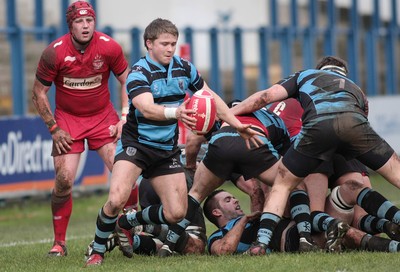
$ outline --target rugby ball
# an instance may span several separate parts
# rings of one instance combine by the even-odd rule
[[[200,90],[195,92],[186,106],[187,109],[194,109],[196,113],[190,114],[190,116],[196,118],[197,122],[195,127],[190,127],[191,131],[196,134],[203,135],[210,131],[214,124],[216,119],[216,104],[214,99],[212,95],[209,91],[205,90]]]

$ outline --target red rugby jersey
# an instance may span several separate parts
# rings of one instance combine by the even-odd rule
[[[303,113],[303,110],[300,104],[296,99],[292,98],[287,99],[279,102],[272,103],[269,109],[279,116],[284,122],[289,132],[291,138],[295,136],[300,132],[302,124],[301,118]]]
[[[36,76],[41,82],[49,85],[54,82],[56,89],[56,108],[74,115],[85,116],[91,116],[102,110],[110,103],[110,94],[108,86],[108,81],[111,71],[116,75],[120,74],[127,68],[128,64],[125,58],[121,47],[115,40],[103,33],[95,31],[92,39],[88,47],[82,53],[75,48],[71,40],[71,34],[69,33],[52,42],[43,52],[37,68]]]

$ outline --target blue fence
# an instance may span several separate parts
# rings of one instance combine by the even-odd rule
[[[369,96],[399,94],[399,79],[397,75],[399,60],[398,52],[399,48],[398,7],[398,0],[390,0],[391,17],[387,20],[382,20],[380,13],[381,1],[373,0],[373,14],[361,16],[356,8],[362,1],[352,0],[349,8],[338,8],[334,0],[323,1],[309,0],[306,5],[308,21],[307,25],[302,25],[299,21],[299,5],[296,0],[290,0],[288,14],[290,18],[289,24],[284,25],[279,22],[278,17],[280,5],[278,0],[266,0],[268,4],[268,25],[255,29],[248,29],[238,28],[221,30],[217,28],[203,30],[192,28],[183,29],[184,41],[191,46],[191,61],[196,64],[195,54],[196,46],[194,40],[197,34],[209,35],[210,61],[210,67],[208,80],[210,87],[218,92],[223,97],[227,94],[221,92],[222,78],[221,70],[219,61],[220,57],[219,43],[221,39],[221,34],[228,34],[233,36],[234,60],[232,97],[243,99],[249,94],[246,85],[243,45],[245,34],[252,33],[257,36],[258,44],[258,70],[257,89],[264,89],[271,84],[271,45],[276,43],[279,51],[279,63],[282,76],[288,75],[294,71],[296,57],[301,59],[303,69],[315,66],[316,60],[323,55],[339,55],[348,60],[350,71],[350,78],[362,86]],[[35,35],[37,40],[51,41],[68,30],[63,15],[59,26],[44,26],[43,19],[43,0],[35,0],[35,25],[30,28],[20,26],[16,16],[17,10],[16,0],[7,0],[6,15],[6,26],[0,29],[0,35],[6,35],[11,49],[10,63],[12,79],[12,87],[13,115],[23,115],[27,113],[28,90],[25,85],[24,60],[24,35]],[[131,64],[142,56],[142,30],[138,28],[120,30],[107,27],[102,30],[111,35],[121,31],[129,33],[131,41],[131,48],[125,48],[129,55]],[[113,95],[113,103],[118,104],[115,82],[110,82]],[[61,0],[61,6],[60,14],[64,14],[69,2],[68,0]],[[91,0],[95,10],[99,1]],[[323,27],[320,23],[322,15],[326,22]],[[49,93],[54,96],[54,91]]]

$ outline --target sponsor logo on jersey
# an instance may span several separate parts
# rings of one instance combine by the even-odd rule
[[[93,62],[93,67],[96,71],[97,70],[101,69],[104,63],[104,61],[102,57],[102,56],[97,54],[94,59]]]
[[[132,147],[128,147],[126,150],[126,154],[129,156],[134,156],[136,154],[137,150],[136,148]]]
[[[76,59],[76,57],[74,56],[67,56],[64,58],[64,62],[71,61],[69,62],[74,62]]]
[[[63,80],[63,86],[69,89],[85,90],[90,89],[92,89],[101,86],[102,76],[103,75],[96,75],[96,76],[88,78],[74,78],[64,77]]]

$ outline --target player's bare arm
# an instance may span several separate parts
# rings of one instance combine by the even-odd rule
[[[235,253],[246,225],[249,221],[254,220],[260,217],[261,212],[255,212],[247,216],[245,214],[226,235],[222,238],[212,243],[210,251],[212,255],[226,255]]]
[[[70,134],[59,128],[57,124],[51,111],[49,101],[47,97],[47,93],[50,87],[42,84],[39,80],[35,79],[35,80],[32,92],[32,99],[35,106],[39,114],[47,126],[52,136],[54,144],[59,154],[66,153],[71,149],[70,145],[73,143],[73,139]]]
[[[216,103],[217,113],[217,117],[236,129],[241,136],[245,139],[247,147],[250,149],[250,141],[256,148],[264,143],[257,136],[265,136],[257,131],[251,129],[251,125],[242,124],[234,115],[230,110],[226,104],[215,92],[210,89],[206,83],[202,88],[210,91],[213,96]]]
[[[152,120],[158,121],[162,121],[168,119],[177,119],[181,121],[188,126],[194,126],[196,123],[196,119],[193,117],[191,117],[187,114],[195,113],[195,110],[191,109],[186,109],[186,105],[190,100],[185,101],[180,105],[176,107],[170,107],[172,108],[165,107],[161,105],[155,104],[153,97],[151,93],[143,93],[132,99],[133,105],[143,114],[145,118]]]
[[[235,115],[239,115],[246,114],[256,111],[269,104],[274,102],[283,100],[287,98],[288,94],[285,88],[278,84],[276,84],[267,89],[259,91],[253,94],[240,103],[239,103],[234,107],[229,110]]]

